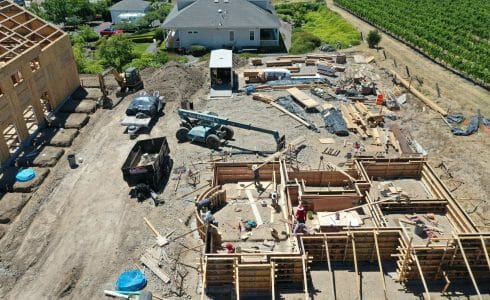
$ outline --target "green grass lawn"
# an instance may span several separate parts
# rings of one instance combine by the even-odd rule
[[[139,57],[151,44],[152,43],[135,43],[134,50],[133,48],[133,53],[134,55]]]
[[[337,41],[341,42],[342,46],[346,47],[350,45],[360,45],[360,34],[355,27],[346,21],[338,14],[325,7],[321,7],[318,11],[310,12],[306,13],[306,21],[302,28],[304,31],[309,32],[318,37],[324,42],[334,46]]]

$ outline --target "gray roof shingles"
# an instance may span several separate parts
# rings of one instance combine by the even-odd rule
[[[165,28],[233,28],[249,28],[253,27],[270,28],[280,28],[280,22],[277,16],[270,11],[265,10],[246,0],[230,0],[226,3],[222,0],[217,3],[212,0],[197,0],[179,11],[176,4],[162,25]]]
[[[146,1],[138,0],[123,0],[121,1],[116,3],[110,7],[110,10],[144,10],[150,6],[150,2]]]

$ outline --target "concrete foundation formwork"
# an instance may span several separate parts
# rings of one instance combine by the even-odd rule
[[[44,123],[45,115],[54,110],[79,86],[79,79],[68,35],[59,29],[9,1],[0,1],[0,162],[6,161],[34,131]]]
[[[237,299],[258,295],[274,298],[282,292],[283,283],[296,288],[296,297],[310,299],[312,291],[308,289],[313,279],[309,270],[313,266],[317,275],[319,268],[332,286],[326,292],[325,298],[340,298],[334,274],[337,263],[350,264],[354,267],[357,294],[362,300],[364,292],[361,267],[366,263],[376,265],[380,276],[378,287],[382,285],[385,297],[395,289],[387,286],[385,264],[392,265],[391,277],[406,287],[414,283],[421,284],[423,290],[418,293],[426,299],[448,292],[454,282],[464,281],[471,282],[464,293],[483,297],[481,289],[490,279],[490,232],[480,232],[446,187],[423,158],[376,159],[352,159],[345,170],[330,170],[324,171],[291,169],[283,160],[262,165],[258,173],[251,170],[258,163],[215,163],[214,169],[213,187],[201,195],[198,200],[211,199],[209,208],[213,213],[233,201],[227,194],[223,184],[236,183],[238,189],[260,182],[270,182],[280,195],[279,201],[289,245],[288,251],[256,251],[252,253],[218,253],[222,245],[220,225],[209,225],[204,222],[202,216],[203,211],[196,209],[196,217],[200,235],[206,244],[201,260],[203,287],[203,295],[226,290]],[[315,225],[321,213],[339,213],[355,211],[362,217],[362,225]],[[294,223],[294,207],[300,202],[311,212],[306,224],[308,228],[315,228],[307,233],[293,234]],[[416,224],[409,218],[425,219],[438,233],[423,237],[417,233]],[[385,197],[382,187],[386,185],[403,197]]]

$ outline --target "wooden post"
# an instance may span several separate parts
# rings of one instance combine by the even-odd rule
[[[271,262],[271,281],[272,295],[272,299],[276,299],[275,290],[275,263],[273,262]]]
[[[383,48],[383,53],[384,59],[387,59],[386,53],[384,49]]]
[[[488,252],[486,246],[485,242],[482,235],[480,235],[480,238],[482,245],[486,260],[486,261],[488,265],[490,271],[490,260]]]
[[[437,97],[440,98],[441,97],[440,92],[440,88],[438,82],[436,82],[436,87]]]
[[[382,281],[384,292],[385,299],[388,299],[387,294],[386,284],[383,270],[382,266],[382,262],[380,253],[379,248],[377,236],[378,236],[378,232],[376,231],[375,230],[374,235],[375,247],[377,255],[378,263]]]
[[[411,77],[408,66],[406,66],[406,72],[408,77]]]
[[[478,295],[480,300],[482,300],[483,299],[480,293],[477,283],[475,279],[472,271],[466,256],[465,253],[465,252],[460,239],[458,238],[460,237],[455,236],[456,241],[457,241],[466,266],[468,270],[470,276],[475,289]]]
[[[328,268],[330,273],[332,288],[332,299],[335,300],[336,298],[336,294],[335,285],[334,276],[332,268],[331,263],[329,252],[328,241],[327,242],[327,237],[325,234],[324,239],[324,241],[325,245],[327,258]]]
[[[309,258],[308,257],[308,255],[307,251],[304,255],[303,253],[302,260],[303,277],[304,281],[304,288],[305,300],[309,299],[308,290],[306,271],[306,266],[305,259]]]
[[[430,295],[427,284],[424,277],[421,266],[416,253],[415,248],[412,248],[413,253],[414,257],[420,277],[426,293],[426,297],[424,297],[428,300],[430,300]]]
[[[394,65],[397,69],[397,65],[396,60],[397,59],[393,58]]]
[[[403,282],[405,278],[404,273],[405,273],[405,269],[409,259],[410,255],[411,248],[413,237],[410,237],[410,239],[407,247],[405,256],[403,261],[402,266],[400,270],[400,276],[398,280],[401,282]]]
[[[239,278],[239,269],[237,261],[235,259],[235,277],[236,275],[235,282],[236,296],[236,300],[238,300],[240,299],[240,295]]]
[[[355,238],[353,232],[352,234],[352,242],[353,254],[353,258],[356,276],[356,279],[358,294],[360,300],[362,299],[361,283],[361,279],[359,273],[357,259],[355,243]]]

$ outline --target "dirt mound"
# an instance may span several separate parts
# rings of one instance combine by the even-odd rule
[[[166,101],[178,101],[188,98],[202,88],[206,80],[206,69],[182,64],[175,62],[170,62],[159,68],[153,68],[145,69],[142,73],[144,80],[145,90],[159,90],[161,94],[165,97]]]

